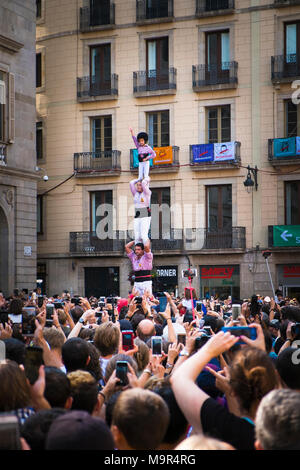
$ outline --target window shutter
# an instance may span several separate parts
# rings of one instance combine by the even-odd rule
[[[9,74],[9,122],[8,141],[13,144],[15,137],[15,78],[14,74],[10,73]]]

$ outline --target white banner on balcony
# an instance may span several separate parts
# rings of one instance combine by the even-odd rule
[[[214,161],[218,161],[233,160],[235,159],[235,142],[224,142],[220,143],[215,143],[214,146]]]

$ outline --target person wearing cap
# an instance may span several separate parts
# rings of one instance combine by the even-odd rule
[[[148,135],[146,132],[142,132],[138,133],[137,137],[135,136],[132,128],[129,128],[130,132],[132,136],[134,143],[138,151],[139,168],[139,172],[138,181],[143,180],[145,178],[149,178],[150,159],[155,158],[156,154],[154,150],[147,144],[148,140]]]

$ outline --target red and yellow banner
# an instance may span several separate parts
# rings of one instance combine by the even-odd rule
[[[172,164],[173,162],[173,157],[172,146],[169,146],[165,147],[154,147],[154,151],[156,152],[156,156],[153,160],[153,164],[156,165]]]

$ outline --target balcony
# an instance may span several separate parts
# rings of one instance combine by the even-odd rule
[[[221,15],[226,15],[234,13],[235,3],[234,5],[234,0],[196,0],[196,16],[201,17]]]
[[[163,235],[158,239],[151,239],[151,250],[156,254],[165,254],[166,250],[168,252],[173,251],[177,252],[182,252],[184,245],[183,233],[182,229],[170,229],[170,232]],[[156,253],[160,251],[162,253]]]
[[[283,7],[298,5],[300,5],[300,0],[274,0],[274,5],[276,8]]]
[[[271,56],[271,80],[273,84],[284,83],[289,83],[298,78],[300,78],[300,56],[296,54],[290,54],[286,56],[282,55],[276,56]]]
[[[121,152],[117,150],[110,150],[112,151],[90,152],[83,152],[74,154],[74,170],[77,177],[82,177],[105,176],[110,176],[119,175],[121,170],[121,166],[120,161]]]
[[[96,77],[87,76],[81,78],[77,77],[77,98],[78,102],[82,102],[99,101],[117,99],[118,97],[118,75],[112,74],[110,80],[104,81],[97,80]]]
[[[234,61],[230,62],[222,62],[222,64],[212,64],[208,65],[204,64],[198,65],[192,67],[192,81],[193,88],[194,92],[209,91],[225,89],[233,89],[237,87],[238,81],[237,73],[238,67],[238,63]]]
[[[231,227],[231,229],[223,230],[214,230],[206,228],[186,229],[185,238],[185,249],[188,251],[220,251],[227,250],[244,251],[246,248],[246,231],[245,227]]]
[[[299,165],[300,157],[300,137],[289,137],[291,138],[286,138],[268,139],[268,159],[273,166],[286,165]]]
[[[176,82],[177,70],[174,68],[170,68],[166,71],[158,70],[141,71],[133,72],[133,93],[136,98],[141,97],[155,96],[162,95],[171,95],[176,93]]]
[[[152,160],[150,160],[151,173],[160,173],[179,172],[179,147],[175,146],[168,146],[166,147],[155,147],[153,148],[156,153],[156,157]],[[130,149],[130,171],[138,172],[139,161],[138,160],[138,153],[137,149]]]
[[[115,26],[115,4],[109,1],[105,0],[102,1],[102,5],[100,7],[98,4],[94,6],[90,0],[84,0],[84,6],[80,10],[80,32],[87,32],[97,30],[110,29]]]
[[[114,231],[110,236],[110,238],[102,239],[98,238],[97,233],[90,231],[92,232],[85,231],[87,232],[70,232],[69,245],[70,253],[87,256],[92,255],[103,255],[107,256],[109,254],[110,256],[115,255],[123,255],[124,251],[124,238],[122,238],[123,232]]]
[[[268,248],[293,248],[293,252],[296,247],[300,248],[300,225],[272,225],[268,227]]]
[[[233,142],[228,142],[209,144],[204,144],[190,145],[190,165],[193,170],[214,170],[239,168],[241,160],[240,153],[240,149],[241,143],[235,141]]]
[[[173,5],[173,0],[136,0],[136,21],[138,25],[151,24],[155,23],[168,22],[174,20]]]

